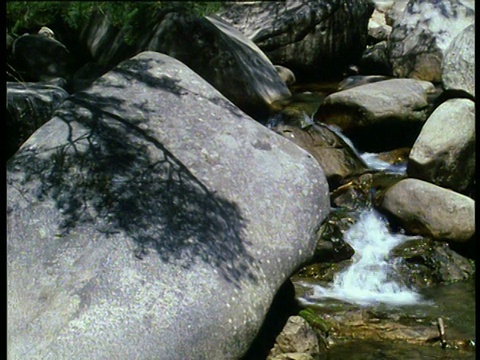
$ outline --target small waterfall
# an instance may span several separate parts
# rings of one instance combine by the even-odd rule
[[[370,305],[380,303],[396,305],[409,305],[421,302],[420,295],[395,281],[393,278],[395,274],[395,265],[391,262],[387,261],[387,257],[390,251],[409,237],[390,233],[385,222],[378,213],[373,210],[367,210],[360,214],[358,222],[351,227],[344,235],[344,240],[350,244],[354,249],[353,263],[345,270],[337,274],[330,288],[325,288],[318,285],[313,285],[314,294],[302,300],[309,304],[314,303],[311,301],[323,298],[333,298],[362,305]]]
[[[339,127],[332,125],[328,125],[324,125],[331,130],[343,140],[359,158],[363,160],[367,167],[374,170],[384,171],[396,173],[401,174],[405,174],[406,170],[406,164],[393,165],[378,158],[378,154],[365,152],[365,153],[359,152],[350,139],[343,134]]]

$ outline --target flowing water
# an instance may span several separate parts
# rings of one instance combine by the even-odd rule
[[[340,318],[350,312],[371,312],[384,315],[386,319],[394,319],[392,331],[398,325],[409,323],[412,327],[407,329],[403,341],[381,340],[382,334],[372,338],[363,338],[360,333],[349,340],[329,349],[320,359],[327,360],[428,359],[475,359],[475,279],[449,284],[442,284],[426,289],[413,289],[406,286],[396,270],[399,260],[389,257],[390,251],[403,242],[413,238],[400,234],[392,233],[388,226],[388,221],[372,208],[359,210],[358,221],[344,233],[344,240],[352,246],[355,252],[348,266],[336,274],[333,281],[329,284],[319,283],[313,279],[293,278],[299,302],[316,309],[319,316],[332,319],[340,314]],[[424,329],[431,329],[439,318],[445,320],[447,339],[464,339],[468,349],[458,350],[440,348],[439,343],[416,343],[405,340],[410,339],[415,340],[415,325],[425,325]],[[333,131],[359,156],[370,169],[404,175],[406,171],[407,160],[393,165],[380,159],[379,154],[358,151],[350,139],[343,134],[340,129],[332,125],[326,125]],[[308,91],[325,96],[336,91],[336,84],[325,84],[329,86],[300,88],[293,92]],[[305,123],[313,121],[313,115],[305,113]]]
[[[403,235],[390,233],[385,220],[373,209],[362,211],[357,222],[344,235],[344,240],[351,245],[355,252],[352,258],[353,263],[345,270],[337,274],[331,286],[325,287],[318,285],[311,285],[314,293],[305,298],[301,299],[304,303],[313,303],[322,298],[334,298],[361,305],[368,305],[380,303],[399,305],[410,305],[417,304],[423,301],[418,293],[402,284],[400,279],[395,278],[395,262],[387,258],[393,248],[409,238]]]

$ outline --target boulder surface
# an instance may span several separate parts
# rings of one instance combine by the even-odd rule
[[[12,359],[41,358],[64,359],[189,359],[235,359],[245,353],[261,326],[275,293],[296,269],[312,257],[315,247],[315,231],[329,211],[328,186],[321,167],[308,153],[251,119],[185,65],[162,53],[144,52],[124,62],[95,81],[92,86],[65,101],[52,119],[35,132],[7,164],[8,357]]]

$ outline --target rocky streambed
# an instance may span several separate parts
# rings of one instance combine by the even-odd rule
[[[145,5],[155,16],[138,29],[137,42],[126,47],[123,28],[114,27],[100,10],[83,23],[77,40],[62,45],[63,33],[42,28],[35,34],[16,34],[8,55],[7,109],[10,140],[7,153],[8,349],[9,357],[179,359],[334,359],[473,358],[475,346],[475,221],[475,103],[472,48],[474,8],[466,1],[427,2],[411,0],[406,8],[398,0],[375,30],[366,27],[373,10],[382,13],[382,5],[367,1],[293,1],[234,4],[227,12],[201,18],[182,9],[156,8],[154,3]],[[305,84],[306,79],[334,74],[340,76],[334,82]],[[72,67],[69,50],[84,47],[89,51]],[[411,18],[432,32],[418,35]]]
[[[308,345],[307,330],[286,332],[292,337],[287,341],[280,336],[268,359],[437,359],[473,359],[475,355],[475,268],[473,256],[460,244],[440,242],[430,237],[408,232],[387,212],[381,210],[381,205],[386,189],[408,177],[407,168],[411,147],[392,147],[385,152],[363,151],[337,127],[329,127],[313,120],[321,111],[325,100],[344,86],[358,81],[370,83],[376,82],[376,78],[354,77],[336,82],[295,85],[291,87],[293,95],[270,120],[270,127],[302,146],[321,161],[331,164],[325,167],[331,190],[332,211],[318,233],[316,256],[311,264],[300,269],[290,280],[294,283],[296,300],[299,304],[298,313],[318,336],[319,346]],[[393,241],[388,249],[379,255],[371,255],[366,248],[383,248],[388,241]],[[358,266],[358,253],[369,259],[366,264]],[[329,146],[337,152],[336,156],[328,157],[326,153]],[[326,121],[336,122],[335,115],[330,114]]]

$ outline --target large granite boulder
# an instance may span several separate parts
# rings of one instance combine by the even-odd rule
[[[270,104],[275,101],[288,98],[291,94],[286,85],[278,74],[270,61],[255,44],[233,27],[217,17],[198,17],[179,10],[170,10],[163,13],[155,24],[137,30],[138,39],[136,43],[129,45],[125,44],[125,29],[115,29],[108,22],[105,16],[96,15],[83,29],[81,39],[90,49],[93,58],[101,67],[109,68],[130,56],[145,50],[149,50],[164,53],[181,61],[206,80],[243,111],[258,120],[266,120],[270,112]]]
[[[475,103],[468,99],[450,99],[443,103],[433,112],[424,125],[410,152],[407,170],[409,175],[462,193],[471,185],[475,178]]]
[[[331,94],[322,103],[315,115],[315,120],[319,122],[338,126],[344,133],[361,151],[379,152],[401,147],[411,147],[431,110],[430,98],[436,92],[432,83],[413,79],[391,79],[358,86]]]
[[[347,1],[333,0],[317,0],[313,1],[299,0],[288,0],[286,1],[272,1],[231,3],[218,14],[231,23],[252,40],[263,50],[273,63],[287,66],[300,78],[309,77],[325,78],[341,74],[349,64],[356,62],[366,45],[368,32],[367,28],[370,16],[374,9],[373,3],[368,0]]]
[[[15,39],[12,46],[12,57],[11,64],[20,75],[22,81],[47,81],[53,78],[61,77],[66,78],[70,77],[72,72],[72,64],[73,60],[68,49],[60,42],[52,38],[41,35],[32,35],[26,34]]]
[[[444,0],[440,1],[410,0],[407,4],[401,16],[393,25],[393,29],[389,38],[389,55],[394,76],[413,78],[439,83],[442,81],[442,62],[446,51],[452,40],[466,27],[473,23],[475,18],[475,2],[470,0]]]
[[[386,191],[380,205],[385,210],[398,220],[406,230],[411,233],[423,235],[437,240],[459,242],[467,242],[475,235],[475,201],[468,197],[458,193],[418,179],[409,178],[398,182]]]
[[[52,119],[35,132],[7,164],[8,358],[13,359],[40,358],[71,359],[236,359],[245,353],[260,328],[276,292],[295,270],[312,257],[315,247],[315,232],[329,211],[328,186],[321,167],[307,152],[248,117],[187,66],[164,54],[144,52],[124,62],[100,78],[90,87],[65,101]]]
[[[442,67],[442,75],[443,85],[446,90],[458,90],[463,91],[475,98],[475,24],[473,24],[468,26],[456,36],[447,49],[443,58]]]
[[[56,86],[39,83],[25,83],[7,82],[6,87],[7,108],[6,125],[7,139],[6,143],[7,149],[6,159],[10,158],[18,149],[23,142],[36,130],[51,118],[54,111],[69,95],[63,88]]]

